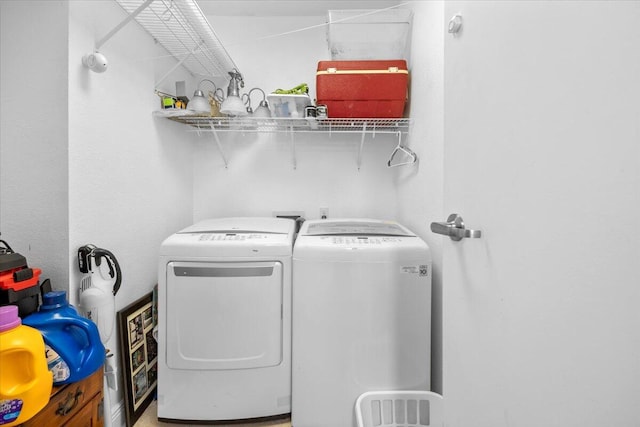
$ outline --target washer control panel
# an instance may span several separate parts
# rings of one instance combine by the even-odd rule
[[[358,236],[335,236],[331,238],[331,243],[335,245],[347,245],[351,246],[356,245],[364,245],[368,246],[373,245],[379,245],[391,242],[396,242],[400,240],[394,237]]]
[[[386,236],[367,236],[350,235],[346,236],[320,236],[318,243],[320,246],[331,247],[356,248],[381,248],[395,245],[402,241],[402,237]]]

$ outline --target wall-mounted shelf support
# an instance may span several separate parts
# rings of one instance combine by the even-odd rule
[[[218,148],[226,169],[228,168],[228,162],[224,153],[219,137],[218,133],[212,123],[211,127],[212,133],[214,137],[214,141],[215,141],[218,147]]]
[[[169,70],[159,79],[158,80],[155,85],[157,91],[157,87],[161,85],[160,84],[178,68],[183,65],[184,62],[186,61],[195,54],[196,54],[199,49],[201,48],[202,44],[202,43],[197,45],[194,49],[182,58]]]
[[[362,124],[361,139],[358,152],[357,163],[357,168],[359,172],[361,167],[362,161],[362,155],[366,133],[367,128],[367,124],[366,122]]]
[[[291,124],[290,129],[291,141],[292,155],[292,159],[293,169],[296,170],[297,168],[297,160],[295,142],[295,137],[293,129],[293,127]]]
[[[226,79],[227,73],[234,69],[239,70],[215,33],[195,0],[115,0],[128,14],[126,18],[96,43],[96,50],[102,46],[132,20],[136,21],[148,34],[172,56],[176,59],[177,63],[156,84],[156,90],[178,67],[182,66],[195,77],[202,77]],[[106,67],[106,57],[105,64],[99,72],[103,72]]]
[[[108,33],[95,44],[96,50],[99,49],[112,37],[132,20],[134,19],[155,0],[147,0],[143,3],[128,16],[119,24]]]

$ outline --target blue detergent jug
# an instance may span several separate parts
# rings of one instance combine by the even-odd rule
[[[43,297],[43,304],[37,312],[25,317],[22,323],[39,330],[44,338],[48,367],[53,374],[53,385],[59,385],[76,382],[89,376],[105,363],[105,349],[100,339],[98,328],[91,320],[81,317],[72,305],[68,303],[65,290],[46,293]]]

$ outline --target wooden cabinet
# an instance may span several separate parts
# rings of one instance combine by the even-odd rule
[[[81,381],[53,388],[52,394],[48,405],[30,420],[22,424],[23,427],[103,427],[103,420],[102,413],[103,385],[103,371],[100,367],[95,373]]]

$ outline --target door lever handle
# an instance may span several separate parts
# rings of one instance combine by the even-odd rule
[[[455,241],[459,241],[465,238],[481,238],[481,231],[479,230],[466,229],[462,217],[456,213],[449,215],[446,222],[432,222],[430,226],[432,232],[448,236]]]

